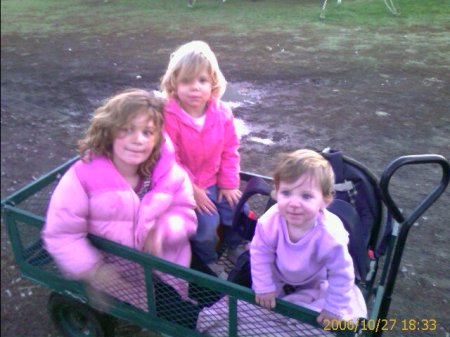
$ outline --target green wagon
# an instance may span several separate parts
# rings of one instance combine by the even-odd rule
[[[49,315],[65,336],[114,336],[118,321],[125,321],[157,333],[172,336],[204,336],[196,326],[199,313],[219,300],[226,301],[225,326],[225,336],[281,336],[287,333],[271,329],[270,320],[281,318],[300,328],[298,336],[378,336],[392,328],[388,316],[389,307],[407,236],[412,225],[445,191],[449,183],[450,167],[448,160],[440,155],[405,155],[389,163],[379,180],[364,166],[348,157],[344,157],[346,164],[362,172],[378,194],[378,212],[366,248],[375,247],[382,238],[386,245],[383,256],[372,256],[366,260],[368,271],[359,285],[365,297],[369,311],[369,318],[354,324],[347,323],[335,324],[322,328],[316,322],[317,313],[279,299],[274,311],[263,311],[255,305],[253,292],[248,287],[216,277],[194,262],[192,268],[184,268],[98,237],[90,236],[92,244],[123,261],[138,267],[142,272],[142,286],[139,290],[146,307],[131,305],[105,293],[92,297],[91,289],[81,282],[66,279],[59,271],[52,259],[44,249],[40,234],[45,221],[45,214],[50,196],[60,177],[77,158],[71,160],[17,191],[2,201],[2,212],[16,260],[24,277],[52,290],[48,303]],[[407,217],[401,212],[389,191],[391,178],[399,168],[407,165],[433,165],[438,167],[441,174],[439,183]],[[252,208],[262,213],[269,203],[270,197],[265,186],[271,179],[255,174],[242,172],[241,176],[245,190],[244,195]],[[195,305],[182,301],[174,295],[173,290],[157,277],[157,273],[164,273],[177,279],[189,282],[190,296],[196,301]],[[243,313],[256,317],[251,328],[243,331],[240,317]],[[390,231],[385,231],[391,218]],[[228,264],[228,271],[236,266]],[[238,222],[235,226],[244,226]]]

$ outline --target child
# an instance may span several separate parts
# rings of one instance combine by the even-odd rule
[[[161,87],[164,93],[169,99],[165,107],[165,128],[174,143],[177,160],[187,171],[193,184],[198,222],[198,231],[192,239],[193,250],[213,271],[223,277],[223,267],[217,264],[216,246],[217,242],[217,229],[220,221],[224,226],[224,243],[233,249],[229,255],[235,254],[239,249],[240,237],[231,230],[233,210],[241,196],[239,185],[240,157],[238,153],[239,141],[236,133],[232,111],[220,99],[225,90],[226,82],[220,69],[215,55],[206,42],[200,41],[193,41],[182,46],[172,54],[167,70],[162,79]]]
[[[355,277],[353,263],[347,247],[349,238],[340,219],[326,209],[333,199],[334,174],[328,161],[319,154],[310,150],[300,150],[284,155],[274,171],[274,181],[277,203],[268,210],[258,221],[253,239],[250,245],[252,285],[256,295],[255,302],[268,309],[275,307],[275,298],[280,296],[284,299],[320,312],[317,321],[322,324],[327,320],[345,319],[354,320],[367,315],[367,310],[361,293],[353,281]]]
[[[51,198],[43,235],[46,248],[64,274],[71,279],[83,280],[96,287],[111,293],[123,300],[147,310],[143,271],[124,260],[96,249],[87,238],[87,234],[91,233],[129,247],[145,251],[183,266],[189,266],[191,254],[189,238],[196,230],[195,204],[191,184],[185,172],[175,162],[172,144],[163,136],[163,100],[144,90],[130,89],[110,98],[95,111],[86,135],[79,143],[80,158],[62,177]],[[173,281],[173,286],[183,298],[187,298],[187,283]],[[142,287],[142,292],[136,291],[135,287]],[[135,275],[140,275],[141,279],[137,280]]]

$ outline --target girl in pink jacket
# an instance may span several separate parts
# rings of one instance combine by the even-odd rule
[[[349,240],[348,234],[339,218],[325,209],[331,203],[333,196],[334,173],[328,161],[319,154],[310,150],[298,150],[284,156],[277,166],[274,175],[274,181],[277,203],[264,214],[258,221],[254,236],[250,246],[252,285],[256,295],[256,302],[266,308],[274,308],[276,296],[286,300],[319,311],[318,322],[323,324],[327,320],[355,320],[368,314],[362,294],[354,282],[355,277],[353,263],[347,247]],[[287,285],[291,290],[286,293]]]
[[[86,234],[91,233],[129,247],[144,251],[189,268],[191,257],[189,238],[196,232],[195,204],[191,183],[185,172],[176,164],[170,140],[164,138],[162,112],[164,102],[148,92],[140,89],[130,89],[110,98],[95,111],[86,135],[79,143],[80,158],[62,177],[51,198],[42,235],[46,248],[67,278],[87,281],[96,288],[100,288],[129,303],[147,310],[143,269],[117,256],[108,255],[94,247],[88,239]],[[169,279],[168,275],[158,275],[173,286],[183,298],[187,298],[187,283],[180,280]]]
[[[224,244],[235,249],[241,241],[240,237],[231,230],[233,211],[241,195],[239,188],[240,157],[238,152],[239,142],[235,129],[233,115],[229,107],[225,106],[220,99],[225,90],[226,82],[218,64],[215,54],[205,42],[193,41],[178,48],[172,55],[166,72],[162,79],[161,88],[169,100],[165,107],[165,128],[174,143],[177,160],[187,172],[193,184],[198,222],[198,230],[192,241],[194,252],[215,272],[220,275],[223,270],[216,262],[217,230],[219,223],[224,224]]]

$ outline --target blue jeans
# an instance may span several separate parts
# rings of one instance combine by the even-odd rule
[[[217,231],[219,224],[224,225],[224,244],[230,247],[234,248],[242,242],[242,238],[231,228],[234,211],[234,207],[232,209],[224,197],[221,202],[217,202],[218,187],[215,185],[208,188],[207,191],[208,196],[215,205],[217,209],[218,213],[210,214],[198,211],[196,211],[198,222],[198,226],[196,234],[191,239],[192,248],[196,255],[206,264],[214,262],[217,260],[216,246],[218,242],[218,238]],[[247,208],[247,205],[244,206],[244,212]]]

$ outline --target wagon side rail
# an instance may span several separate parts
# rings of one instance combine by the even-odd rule
[[[42,189],[52,183],[66,171],[75,161],[79,159],[79,156],[77,156],[72,158],[65,163],[56,168],[37,179],[33,182],[23,187],[0,202],[2,209],[7,205],[17,205],[26,199],[35,194]]]
[[[197,285],[229,297],[229,337],[238,336],[237,331],[237,300],[242,300],[251,304],[256,304],[254,298],[254,294],[250,289],[192,269],[182,267],[172,263],[118,244],[102,238],[90,235],[90,237],[95,246],[102,250],[124,258],[137,263],[144,267],[146,273],[147,295],[149,304],[153,303],[147,314],[139,309],[136,312],[142,313],[138,317],[128,311],[120,314],[125,318],[149,329],[155,328],[155,321],[161,320],[153,309],[154,307],[154,298],[151,291],[152,287],[152,276],[153,271],[163,272]],[[306,308],[299,307],[283,300],[277,300],[277,305],[274,311],[290,318],[318,327],[320,326],[316,321],[317,313]],[[156,326],[157,330],[175,336],[185,336],[185,333],[192,335],[193,331],[188,329],[183,334],[178,327],[174,328],[172,322],[165,322],[173,326]]]
[[[47,187],[57,181],[61,176],[79,157],[75,157],[64,164],[24,187],[1,202],[3,216],[8,232],[14,256],[23,276],[40,285],[89,305],[99,310],[134,323],[142,327],[174,336],[204,336],[194,329],[185,327],[160,317],[155,310],[155,296],[153,291],[154,271],[162,272],[192,283],[228,297],[229,336],[238,336],[238,301],[243,301],[255,305],[254,294],[250,289],[192,269],[185,268],[93,235],[88,236],[95,246],[104,251],[142,266],[145,274],[148,310],[142,310],[105,293],[108,305],[106,308],[89,297],[88,289],[83,282],[67,279],[58,270],[52,259],[45,250],[40,234],[45,221],[44,215],[39,215],[23,207],[29,200],[35,198],[37,193]],[[282,300],[277,300],[277,306],[273,311],[284,316],[312,326],[316,328],[321,328],[316,321],[318,313]],[[331,333],[343,336],[349,335],[349,332],[331,331]],[[241,177],[245,180],[254,175],[243,172]]]
[[[34,181],[26,185],[1,201],[1,210],[16,261],[22,273],[27,277],[40,284],[45,286],[40,279],[40,277],[34,277],[36,270],[28,261],[31,256],[42,249],[42,242],[39,237],[35,237],[31,245],[23,242],[22,234],[18,228],[18,223],[21,222],[25,223],[29,226],[33,227],[36,231],[41,229],[45,220],[43,215],[39,215],[23,208],[20,204],[33,196],[56,181],[79,157],[77,156],[72,158],[65,163],[38,178]],[[64,287],[72,288],[75,285],[68,282]],[[54,288],[58,288],[57,283]]]
[[[154,271],[163,272],[203,287],[215,292],[228,296],[229,309],[229,336],[238,336],[237,307],[237,300],[244,301],[251,304],[255,304],[253,292],[247,288],[192,269],[185,268],[93,235],[89,235],[90,240],[95,246],[103,251],[136,263],[144,267],[147,289],[148,311],[142,310],[121,301],[109,295],[105,294],[108,304],[108,309],[90,299],[85,285],[81,282],[66,279],[61,274],[43,269],[41,264],[29,263],[37,251],[30,253],[30,248],[23,245],[20,238],[21,234],[17,228],[17,223],[21,222],[39,229],[44,225],[44,219],[10,205],[5,205],[4,214],[11,236],[11,240],[17,261],[23,276],[43,286],[65,295],[72,297],[97,309],[151,330],[165,333],[174,336],[204,336],[195,330],[187,328],[160,317],[155,310],[155,299],[152,290],[154,282],[152,276]],[[273,311],[282,315],[310,325],[316,327],[320,327],[316,320],[318,313],[282,300],[277,300],[277,306]],[[337,336],[348,336],[349,332],[338,332]],[[39,247],[42,253],[42,246],[40,242]]]

